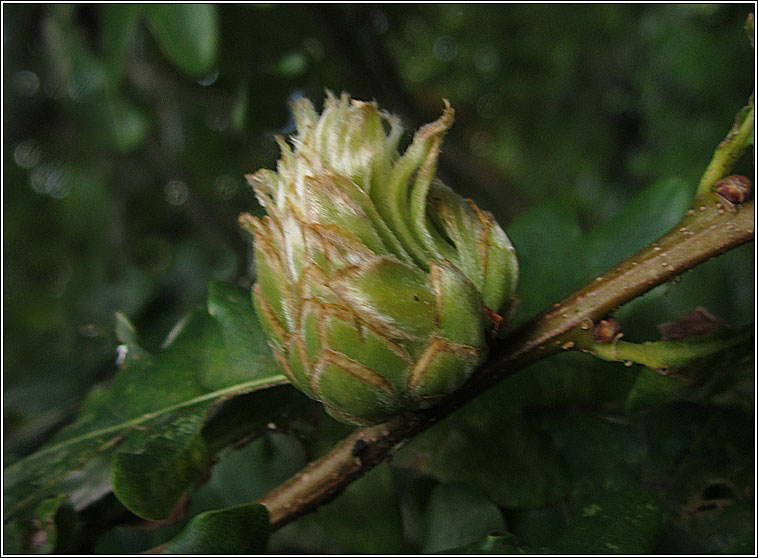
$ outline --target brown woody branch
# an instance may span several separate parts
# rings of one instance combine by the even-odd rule
[[[751,240],[754,234],[754,205],[752,201],[736,208],[709,192],[696,199],[693,209],[670,231],[605,274],[597,277],[586,286],[521,327],[493,349],[487,361],[463,388],[447,397],[437,406],[422,411],[408,412],[379,425],[358,429],[329,452],[259,500],[269,511],[272,530],[277,529],[336,497],[353,481],[389,457],[397,448],[505,378],[536,361],[573,346],[575,336],[614,310],[651,289],[716,256]]]

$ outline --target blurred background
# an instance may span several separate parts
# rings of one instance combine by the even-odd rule
[[[3,320],[4,451],[7,462],[34,450],[74,415],[89,387],[114,375],[117,343],[113,330],[115,311],[124,312],[135,324],[146,347],[157,348],[177,319],[204,301],[209,280],[224,279],[248,286],[252,280],[249,240],[236,224],[239,212],[260,211],[242,175],[274,164],[279,155],[273,136],[294,131],[287,101],[306,95],[319,105],[326,89],[377,102],[412,129],[439,116],[444,97],[456,108],[456,122],[444,143],[439,172],[448,184],[493,212],[504,227],[548,205],[576,218],[580,233],[598,229],[645,188],[663,179],[680,179],[694,192],[699,176],[753,89],[753,54],[742,28],[752,5],[455,5],[249,5],[3,4],[3,52]],[[727,299],[721,311],[736,325],[752,319],[752,248],[741,253],[745,282],[725,298],[722,272],[694,292],[711,301]],[[535,238],[551,234],[548,226],[530,231]]]

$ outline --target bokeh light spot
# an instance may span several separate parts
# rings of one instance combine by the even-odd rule
[[[171,205],[180,206],[187,202],[188,196],[188,188],[186,184],[180,180],[171,180],[164,188],[165,200]]]
[[[26,139],[17,144],[14,150],[14,160],[21,168],[29,169],[33,168],[39,164],[42,158],[42,154],[41,149],[37,141],[33,139]]]
[[[33,72],[27,70],[23,70],[15,73],[12,79],[12,84],[15,91],[20,95],[26,97],[32,97],[39,91],[40,83],[38,76]]]
[[[216,68],[211,71],[206,75],[197,81],[198,84],[205,86],[209,86],[216,82],[219,76],[219,70]]]
[[[214,187],[217,197],[222,200],[230,200],[236,195],[238,187],[237,181],[230,175],[221,175],[214,180]]]
[[[497,72],[500,64],[500,57],[498,52],[493,46],[485,46],[476,50],[473,55],[473,61],[474,65],[480,74],[484,77],[490,77]]]
[[[376,34],[381,35],[385,33],[389,28],[389,21],[385,12],[379,9],[371,10],[370,18]]]
[[[452,37],[448,35],[444,35],[437,38],[434,44],[433,49],[434,56],[439,60],[445,62],[449,62],[455,59],[458,53],[457,41]]]
[[[60,163],[51,162],[47,162],[39,165],[30,172],[29,178],[32,189],[39,194],[45,194],[58,199],[64,198],[71,190],[72,184],[69,178],[69,174]]]

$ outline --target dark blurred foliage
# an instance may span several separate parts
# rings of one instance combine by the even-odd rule
[[[294,129],[286,100],[306,95],[318,103],[326,89],[380,102],[380,107],[400,115],[409,129],[439,117],[444,97],[456,108],[456,124],[445,142],[440,172],[446,182],[492,211],[505,226],[532,209],[550,206],[577,217],[581,233],[600,227],[646,187],[664,178],[681,178],[694,191],[700,174],[753,88],[753,54],[742,30],[750,5],[481,5],[430,4],[336,5],[219,5],[199,14],[189,11],[180,26],[156,9],[149,18],[132,5],[4,4],[3,298],[4,454],[7,463],[34,450],[73,416],[90,387],[113,376],[117,342],[113,332],[115,311],[130,316],[147,347],[156,349],[176,321],[205,299],[208,281],[223,278],[247,287],[253,279],[248,240],[235,223],[238,213],[257,208],[243,174],[274,165],[279,154],[272,136]],[[716,281],[704,282],[703,299],[718,298]],[[446,493],[437,495],[435,513],[444,515]],[[744,308],[732,321],[748,320],[753,308]],[[274,454],[287,444],[274,438]],[[741,172],[753,175],[748,163]]]

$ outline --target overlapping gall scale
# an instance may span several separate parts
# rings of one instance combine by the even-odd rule
[[[511,243],[492,215],[454,193],[435,176],[443,136],[453,122],[453,110],[446,101],[441,118],[419,129],[402,156],[397,150],[403,131],[397,118],[379,110],[376,104],[328,95],[320,115],[307,98],[292,103],[298,129],[290,144],[277,137],[282,153],[275,172],[263,169],[247,177],[268,216],[241,215],[240,223],[253,234],[257,277],[252,300],[279,364],[295,386],[322,404],[336,419],[361,425],[380,422],[403,410],[426,407],[458,388],[481,362],[501,321],[500,314],[513,297],[517,278],[517,260]]]

